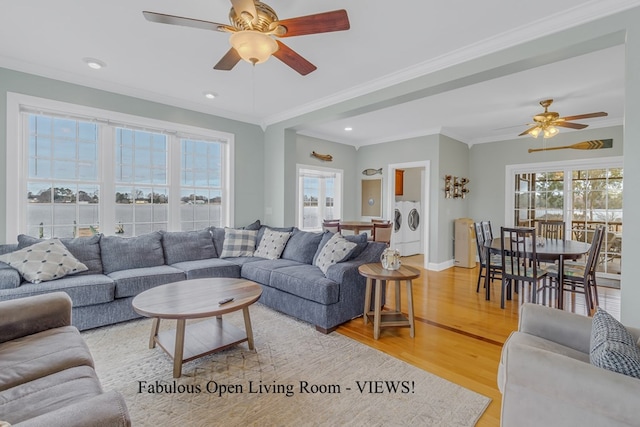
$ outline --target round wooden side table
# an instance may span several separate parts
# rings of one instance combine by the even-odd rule
[[[366,325],[371,315],[373,317],[374,331],[374,339],[378,339],[381,327],[410,327],[410,336],[413,338],[415,334],[412,289],[412,280],[420,277],[420,271],[415,268],[407,266],[402,266],[397,270],[387,270],[383,268],[381,263],[362,264],[358,270],[360,274],[366,278],[365,302],[363,319]],[[386,286],[386,281],[395,281],[395,310],[391,311],[381,311],[382,285]],[[400,282],[405,280],[406,286],[408,309],[408,314],[406,317],[401,313],[400,294],[401,289]],[[371,312],[371,305],[372,289],[375,282],[374,296],[374,310]]]

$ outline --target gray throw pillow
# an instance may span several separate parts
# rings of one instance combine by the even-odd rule
[[[97,234],[92,236],[71,238],[59,238],[62,243],[73,256],[82,263],[87,266],[87,270],[77,274],[103,274],[103,269],[100,246],[101,234]],[[18,237],[18,249],[22,249],[39,242],[45,241],[45,239],[39,239],[28,235],[20,234]]]
[[[330,266],[347,259],[350,255],[357,245],[355,243],[347,241],[341,234],[335,233],[322,249],[314,264],[326,275],[327,271]]]
[[[193,231],[167,232],[161,232],[162,236],[162,242],[166,264],[171,265],[181,262],[208,259],[217,257],[217,253],[214,246],[212,236],[208,228],[203,230]]]
[[[640,378],[640,350],[633,337],[623,325],[604,310],[598,307],[592,321],[592,328],[590,346],[590,362],[594,365],[615,372],[630,376],[636,378]]]
[[[265,229],[263,233],[262,237],[255,252],[252,256],[270,259],[279,259],[292,233],[290,232],[282,232],[269,229]]]
[[[24,279],[34,284],[57,279],[73,274],[87,270],[86,266],[76,259],[58,239],[49,239],[22,249],[0,256],[0,260],[16,270],[22,275]]]
[[[221,253],[220,258],[234,257],[239,257],[243,256],[252,257],[254,253],[255,249],[256,236],[258,231],[254,230],[239,229],[225,228],[225,234],[222,253]]]

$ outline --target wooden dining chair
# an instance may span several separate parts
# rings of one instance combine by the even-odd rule
[[[599,304],[598,298],[596,278],[596,271],[606,230],[604,225],[597,227],[594,233],[586,263],[584,266],[572,265],[565,266],[563,273],[563,290],[558,289],[558,283],[559,271],[556,265],[549,266],[546,270],[552,288],[557,292],[566,292],[584,294],[587,311],[589,316],[591,316]]]
[[[322,227],[323,231],[329,231],[333,233],[340,233],[340,220],[338,219],[333,219],[329,220],[325,219],[323,222]]]
[[[390,244],[391,237],[393,230],[393,225],[391,222],[381,223],[373,223],[372,236],[373,241],[385,243],[388,247]]]
[[[477,283],[476,292],[479,292],[481,280],[487,276],[484,275],[488,274],[492,283],[497,278],[496,274],[501,274],[502,270],[502,262],[500,254],[492,254],[489,258],[489,262],[487,262],[487,258],[485,242],[490,242],[494,239],[487,240],[484,231],[484,222],[474,222],[474,228],[476,239],[477,252],[479,261],[479,271]]]
[[[540,268],[539,269],[536,248],[536,232],[535,228],[511,228],[501,227],[502,284],[501,295],[501,308],[505,307],[505,296],[510,300],[513,286],[520,287],[519,295],[524,299],[527,293],[524,284],[528,284],[530,297],[531,302],[536,303],[538,291],[540,287],[545,285],[544,280],[546,276],[546,271]]]
[[[537,224],[538,232],[538,236],[551,239],[564,240],[565,230],[565,222],[558,220],[546,220],[542,221],[538,221]]]

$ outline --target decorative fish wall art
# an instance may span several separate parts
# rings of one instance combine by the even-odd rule
[[[370,168],[362,171],[362,174],[368,176],[370,176],[383,173],[383,168],[376,169]]]

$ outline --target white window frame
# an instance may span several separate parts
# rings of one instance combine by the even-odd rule
[[[334,174],[339,177],[338,184],[334,188],[335,193],[333,209],[337,218],[342,218],[344,174],[344,170],[324,167],[301,164],[296,164],[296,226],[302,230],[303,222],[303,205],[304,189],[302,183],[301,170],[308,170],[317,171],[321,173]],[[319,228],[311,229],[305,229],[305,231],[317,231],[321,230],[321,224]]]
[[[223,162],[223,184],[222,195],[224,203],[222,214],[223,225],[233,227],[234,223],[234,183],[233,178],[234,152],[234,134],[111,111],[16,93],[7,92],[6,166],[5,211],[7,236],[16,236],[26,231],[26,205],[22,202],[26,193],[28,167],[23,137],[23,122],[20,111],[24,108],[52,112],[109,123],[126,124],[136,127],[164,131],[169,137],[169,154],[168,158],[170,198],[179,197],[180,191],[180,148],[179,139],[185,136],[203,139],[224,140],[226,151]],[[103,184],[100,205],[101,231],[105,234],[114,234],[116,225],[114,216],[104,214],[114,211],[115,199],[107,196],[115,193],[114,171],[101,166],[103,164],[112,164],[114,155],[114,127],[102,126],[100,138],[105,142],[99,149],[99,155],[102,160],[99,168],[99,181]],[[172,231],[180,230],[179,206],[175,203],[170,203],[168,229]]]

